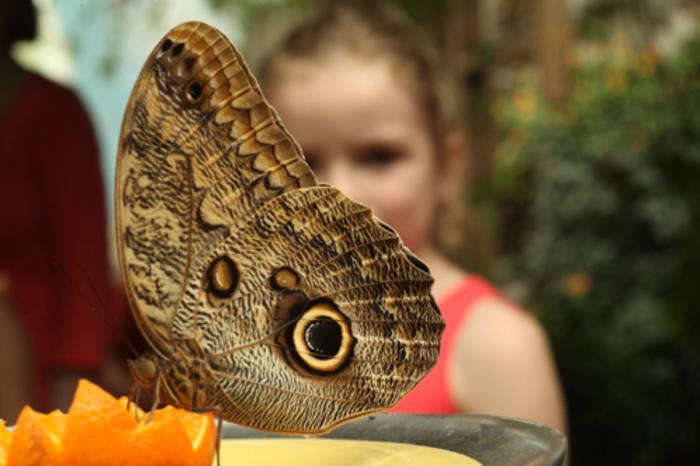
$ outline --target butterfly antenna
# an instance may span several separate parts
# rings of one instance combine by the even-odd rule
[[[80,269],[81,273],[90,286],[93,293],[100,304],[101,308],[94,305],[88,298],[72,277],[57,263],[53,261],[52,265],[58,273],[60,273],[87,306],[90,309],[97,314],[104,324],[111,328],[119,328],[111,315],[108,311],[108,307],[101,297],[89,276],[81,266]],[[138,352],[122,328],[120,336],[135,357]]]
[[[101,307],[97,308],[93,306],[93,308],[101,317],[106,324],[112,328],[118,328],[119,330],[120,336],[134,357],[138,356],[139,353],[127,334],[123,328],[117,324],[111,313],[109,312],[107,303],[105,303],[91,278],[84,268],[80,265],[80,270],[84,278],[90,287],[93,294],[99,303]]]

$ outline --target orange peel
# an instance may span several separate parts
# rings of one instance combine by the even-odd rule
[[[12,433],[5,428],[4,423],[0,423],[0,466],[115,466],[135,464],[153,466],[211,466],[214,457],[217,434],[213,414],[197,414],[171,407],[155,410],[150,421],[146,421],[147,416],[132,405],[127,410],[127,398],[116,399],[96,385],[86,380],[80,380],[73,402],[67,413],[56,411],[46,414],[39,413],[28,407],[23,408]]]

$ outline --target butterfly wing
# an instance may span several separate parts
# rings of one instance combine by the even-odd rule
[[[248,217],[265,201],[288,190],[316,184],[315,178],[304,161],[299,147],[284,129],[275,113],[267,104],[240,55],[219,31],[202,23],[192,22],[180,25],[171,30],[149,56],[129,99],[122,126],[116,174],[115,199],[118,250],[123,279],[132,310],[142,333],[158,354],[171,354],[173,317],[182,298],[195,256],[226,236],[231,226]]]
[[[236,265],[240,278],[236,292],[228,299],[217,299],[206,286],[197,288],[195,277],[183,305],[188,310],[177,315],[174,332],[183,337],[195,333],[211,358],[217,382],[211,395],[228,419],[253,428],[290,433],[321,433],[349,419],[392,406],[426,374],[436,361],[443,323],[430,291],[433,280],[424,265],[403,247],[395,232],[375,219],[367,208],[354,202],[332,187],[320,186],[287,192],[261,207],[248,224],[238,228],[203,261],[208,265],[226,256]],[[313,325],[322,326],[325,319],[329,341],[314,344]],[[339,324],[328,325],[331,318]]]
[[[330,186],[317,184],[298,147],[265,99],[238,52],[219,31],[201,23],[185,23],[168,32],[147,60],[130,99],[124,121],[117,173],[116,209],[122,271],[136,319],[155,351],[166,356],[182,341],[195,341],[211,370],[206,402],[221,409],[226,419],[255,428],[294,433],[324,431],[345,420],[394,405],[431,368],[437,357],[443,323],[430,292],[432,278],[426,267],[405,248],[394,231],[376,219],[367,208],[352,201]]]

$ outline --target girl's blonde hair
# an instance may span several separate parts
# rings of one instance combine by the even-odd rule
[[[263,88],[273,85],[283,71],[283,64],[288,60],[302,60],[323,58],[325,54],[343,50],[363,58],[387,60],[397,78],[403,83],[415,98],[424,114],[436,147],[436,154],[441,154],[443,141],[448,132],[458,130],[460,119],[458,100],[449,76],[444,69],[435,50],[427,45],[429,41],[420,35],[411,21],[386,2],[373,2],[362,0],[331,1],[322,2],[318,10],[295,28],[261,61],[258,74]]]
[[[464,136],[462,107],[455,83],[431,43],[405,15],[386,1],[378,2],[363,0],[322,0],[318,9],[295,26],[258,60],[257,72],[263,89],[272,87],[284,77],[286,61],[321,60],[326,56],[342,50],[362,58],[386,60],[397,78],[415,98],[424,116],[432,137],[437,164],[444,161],[444,144],[448,133],[459,132]],[[464,265],[477,265],[483,269],[488,268],[492,246],[462,199],[451,199],[441,210],[433,237],[438,247]]]

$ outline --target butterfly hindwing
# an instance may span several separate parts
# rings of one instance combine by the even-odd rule
[[[178,313],[174,327],[175,334],[184,338],[195,333],[217,368],[213,398],[217,398],[217,406],[238,423],[261,429],[296,433],[324,431],[341,421],[393,405],[432,367],[439,351],[439,337],[443,324],[430,293],[433,277],[414,263],[394,232],[381,227],[367,208],[352,201],[334,188],[322,185],[288,192],[261,207],[246,225],[232,231],[230,236],[212,251],[203,264],[215,263],[220,257],[227,257],[236,264],[240,279],[238,292],[228,300],[220,300],[193,278],[183,307],[187,311]],[[306,316],[316,308],[325,306],[348,323],[347,353],[340,347],[338,366],[319,369],[313,359],[309,364],[299,354],[313,350],[288,336],[297,328],[315,320]],[[280,273],[293,277],[284,287],[275,283]]]

